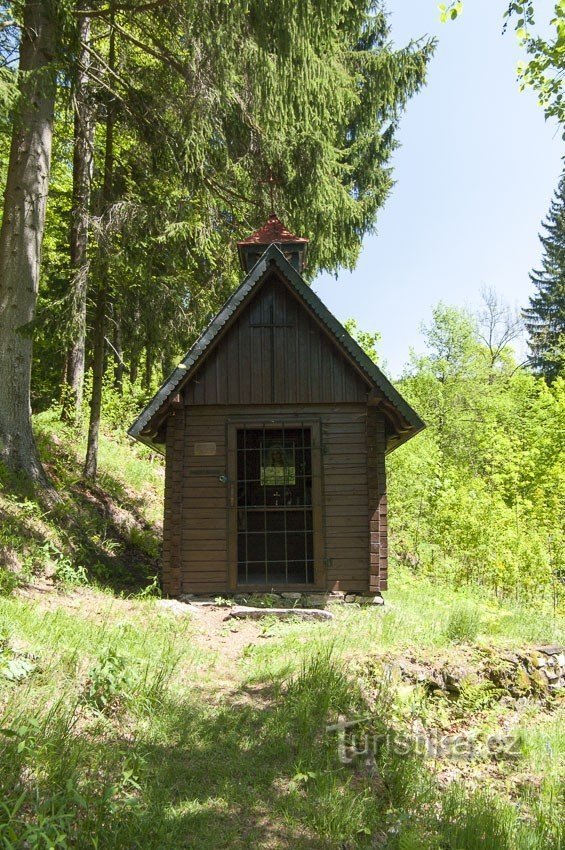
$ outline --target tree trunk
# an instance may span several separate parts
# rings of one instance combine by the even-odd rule
[[[125,369],[123,357],[122,331],[121,318],[115,314],[114,343],[115,362],[114,369],[114,386],[121,396],[123,393],[123,380]]]
[[[127,355],[129,364],[129,375],[131,384],[135,384],[138,378],[139,372],[139,363],[142,351],[142,341],[140,336],[141,320],[139,305],[137,300],[131,312],[132,321],[130,327],[130,334],[126,336],[130,339]]]
[[[40,263],[50,171],[54,108],[56,89],[56,73],[53,60],[56,40],[56,21],[51,17],[48,0],[26,0],[23,13],[23,25],[20,47],[20,95],[14,121],[3,208],[3,219],[0,234],[0,458],[11,470],[24,473],[42,488],[51,489],[39,458],[32,430],[30,395],[32,356],[31,324],[34,320],[39,282]]]
[[[91,22],[87,15],[80,15],[78,24],[79,48],[74,100],[73,194],[71,219],[70,254],[72,276],[69,323],[70,341],[66,356],[67,363],[66,380],[67,391],[63,394],[64,402],[63,414],[65,419],[77,422],[80,417],[83,395],[85,362],[86,319],[87,303],[89,220],[91,194],[95,124],[95,109],[89,77],[91,58],[89,50]],[[77,10],[82,11],[86,6],[85,0],[78,0]]]
[[[143,387],[148,393],[151,389],[153,364],[153,352],[150,344],[147,340],[145,350],[145,361],[144,368]]]
[[[99,433],[101,417],[105,354],[106,313],[110,290],[109,245],[101,246],[101,258],[99,271],[93,334],[93,379],[86,456],[83,474],[85,478],[95,479],[97,472]],[[107,105],[103,187],[102,192],[102,210],[105,215],[111,206],[113,195],[114,149],[114,116],[115,104],[111,98]],[[113,13],[110,18],[110,37],[108,67],[113,70],[115,63],[115,31],[113,27]]]
[[[99,432],[102,403],[102,392],[104,372],[106,312],[107,302],[107,263],[105,262],[100,277],[100,281],[97,292],[96,305],[93,330],[93,375],[86,457],[84,471],[84,478],[95,479],[97,472]]]

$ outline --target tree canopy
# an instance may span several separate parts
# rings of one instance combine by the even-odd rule
[[[36,221],[35,258],[28,268],[29,284],[3,279],[0,286],[19,300],[32,291],[24,322],[35,338],[31,399],[37,409],[64,391],[79,418],[85,369],[92,368],[91,429],[94,455],[103,379],[110,368],[118,388],[125,378],[145,394],[158,383],[237,282],[235,242],[263,221],[269,211],[267,179],[276,181],[276,209],[295,231],[313,238],[309,274],[355,264],[364,234],[370,232],[392,185],[390,158],[395,148],[397,123],[410,97],[423,85],[434,46],[432,40],[414,41],[399,50],[391,44],[388,18],[380,3],[327,0],[315,8],[306,0],[279,2],[204,0],[67,1],[26,0],[5,4],[2,34],[4,118],[0,143],[5,152],[21,121],[24,98],[17,98],[13,64],[25,14],[31,9],[42,16],[51,45],[47,64],[56,77],[55,100],[46,104],[44,185],[31,187],[28,196],[49,197],[45,221]],[[3,459],[11,466],[40,479],[29,424],[29,398],[31,337],[28,333],[26,355],[10,379],[22,401],[15,417],[0,419]],[[5,311],[6,335],[21,344],[21,322],[14,325]],[[13,433],[28,434],[26,451],[15,451]],[[5,180],[13,178],[15,163],[4,160]],[[13,211],[5,202],[4,221],[12,221]]]
[[[549,214],[543,225],[545,233],[539,237],[544,250],[541,270],[532,272],[531,278],[536,290],[524,312],[528,332],[532,366],[537,373],[552,381],[560,375],[565,376],[565,174],[561,178],[550,208]]]

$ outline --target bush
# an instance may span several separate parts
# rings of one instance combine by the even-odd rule
[[[467,601],[453,606],[451,610],[445,632],[447,638],[450,642],[457,643],[472,643],[476,638],[480,630],[481,624],[479,612],[475,606]]]
[[[71,559],[61,554],[57,560],[54,575],[55,582],[67,587],[73,587],[84,586],[88,584],[88,577],[85,568],[79,565],[75,565]]]
[[[0,596],[10,596],[19,584],[20,581],[17,575],[12,571],[2,567],[0,567]]]
[[[133,676],[130,668],[127,659],[117,653],[115,649],[109,648],[100,655],[96,665],[91,669],[83,696],[83,701],[92,708],[101,713],[108,714],[117,708],[122,703],[128,699],[131,694],[133,684]]]

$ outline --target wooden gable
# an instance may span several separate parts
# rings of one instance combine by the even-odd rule
[[[184,403],[191,405],[240,405],[259,404],[298,405],[322,403],[360,403],[379,406],[387,420],[386,440],[388,452],[422,430],[424,423],[376,365],[329,311],[275,244],[272,244],[223,306],[135,421],[127,433],[159,451],[163,450],[166,422],[169,412]]]
[[[273,271],[269,274],[205,358],[201,366],[187,384],[184,391],[185,403],[199,405],[228,404],[292,404],[366,402],[371,385],[350,363],[336,342],[287,284],[282,276]]]

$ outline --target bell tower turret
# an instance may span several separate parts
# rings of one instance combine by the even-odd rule
[[[293,235],[282,223],[274,212],[272,213],[265,224],[247,238],[237,243],[239,256],[243,270],[248,273],[271,244],[276,244],[293,267],[301,274],[306,264],[306,257],[309,240],[305,238]]]

